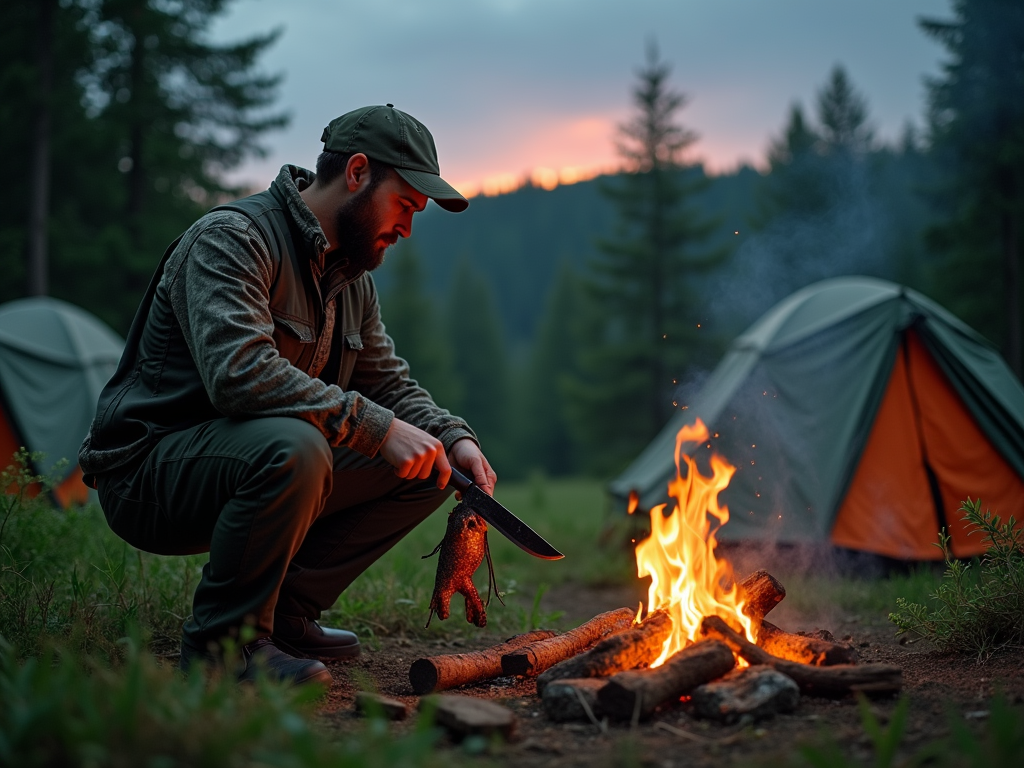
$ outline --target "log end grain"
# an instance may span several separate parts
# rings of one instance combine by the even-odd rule
[[[410,683],[415,694],[422,695],[433,692],[436,688],[439,676],[437,668],[433,662],[428,658],[422,658],[414,661],[411,666],[409,672]]]
[[[512,711],[496,702],[464,695],[448,694],[438,694],[421,699],[419,706],[420,711],[433,709],[434,721],[457,740],[470,736],[488,736],[498,735],[507,740],[514,734],[517,721],[516,717]]]
[[[767,666],[753,666],[738,670],[734,670],[720,679],[698,687],[692,692],[692,702],[696,714],[700,717],[716,720],[726,723],[733,723],[743,718],[758,720],[765,719],[775,714],[793,711],[799,702],[799,688],[793,680]]]

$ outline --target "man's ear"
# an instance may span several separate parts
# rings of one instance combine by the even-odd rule
[[[370,182],[370,168],[369,161],[366,155],[362,153],[355,153],[349,159],[346,165],[344,178],[347,188],[350,193],[354,193]]]

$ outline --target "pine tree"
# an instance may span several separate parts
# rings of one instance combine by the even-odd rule
[[[821,152],[825,155],[844,154],[864,154],[870,147],[873,134],[867,122],[868,116],[868,109],[866,101],[853,87],[843,67],[837,65],[832,71],[828,81],[818,93],[817,104]]]
[[[438,404],[454,412],[459,412],[462,401],[462,389],[455,376],[453,355],[447,334],[442,331],[441,322],[433,302],[423,291],[424,279],[418,254],[413,243],[407,243],[397,250],[392,267],[392,285],[382,303],[382,312],[388,333],[394,341],[397,353],[409,363],[411,376],[428,391]]]
[[[799,104],[793,104],[790,109],[788,121],[780,136],[771,140],[767,155],[769,171],[757,193],[758,210],[751,224],[756,229],[763,229],[777,216],[783,213],[805,215],[819,213],[825,195],[820,157],[817,152],[820,138],[806,118],[803,109]]]
[[[607,184],[603,190],[618,210],[617,236],[598,241],[599,257],[592,263],[587,290],[603,314],[594,340],[582,354],[581,375],[571,387],[576,397],[574,425],[582,444],[590,448],[601,445],[601,457],[595,456],[592,468],[606,471],[627,461],[662,427],[672,411],[673,380],[682,378],[702,342],[699,329],[701,298],[690,289],[694,276],[721,264],[727,252],[701,248],[717,224],[692,211],[692,198],[708,186],[701,168],[684,168],[682,154],[697,138],[677,121],[677,112],[685,105],[685,97],[668,86],[670,67],[659,59],[657,48],[651,44],[634,93],[635,116],[620,128],[618,150],[627,167],[618,184]]]
[[[944,182],[934,195],[945,222],[931,229],[928,242],[941,256],[935,269],[937,296],[970,323],[1000,342],[1009,365],[1019,375],[1023,374],[1024,350],[1021,259],[1024,254],[1024,65],[1024,6],[1017,0],[955,0],[951,21],[924,20],[920,26],[945,47],[949,58],[943,63],[943,75],[929,82],[930,143],[937,166],[947,171]]]
[[[83,103],[84,93],[79,77],[88,55],[89,38],[83,27],[83,11],[78,5],[36,0],[6,0],[0,6],[0,150],[10,177],[19,180],[0,189],[0,303],[30,294],[49,292],[47,262],[53,259],[50,237],[66,223],[66,210],[78,208],[80,199],[97,195],[103,188],[102,172],[87,185],[79,187],[69,176],[68,169],[78,164],[90,165],[89,149],[95,137]],[[29,264],[34,262],[38,267],[30,271]]]
[[[71,276],[76,290],[103,291],[109,300],[100,313],[124,329],[165,246],[210,205],[242,192],[226,183],[224,174],[247,157],[262,154],[261,135],[286,123],[285,115],[269,112],[280,78],[259,73],[256,62],[277,37],[276,31],[226,45],[209,42],[207,30],[229,0],[80,0],[86,9],[91,41],[91,57],[83,68],[87,102],[106,138],[106,167],[119,173],[118,189],[105,190],[118,226],[99,235],[105,247],[78,253],[62,262],[62,274]]]
[[[488,283],[466,260],[462,260],[455,272],[447,305],[446,330],[455,354],[455,373],[463,397],[456,413],[465,418],[479,437],[484,451],[498,474],[502,475],[516,459],[509,425],[516,414],[509,368],[500,321],[496,312],[493,294]]]

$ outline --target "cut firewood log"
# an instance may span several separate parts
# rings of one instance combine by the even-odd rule
[[[502,655],[538,641],[555,637],[557,633],[551,630],[535,630],[511,638],[501,644],[479,651],[421,658],[414,661],[410,668],[409,677],[414,693],[422,695],[492,678],[502,676]]]
[[[542,695],[542,704],[546,714],[550,719],[559,722],[596,720],[603,716],[598,701],[598,693],[608,682],[604,679],[595,677],[579,679],[561,679],[552,681],[546,686]]]
[[[582,625],[555,637],[538,641],[517,650],[504,654],[502,658],[502,670],[504,675],[536,676],[553,665],[565,659],[575,656],[605,637],[629,629],[633,622],[636,611],[630,608],[622,608],[617,610],[600,614]]]
[[[672,632],[673,621],[666,611],[656,611],[633,628],[601,640],[589,650],[552,666],[537,678],[537,692],[543,695],[547,685],[556,680],[574,678],[606,677],[616,673],[652,663],[660,656],[665,641]]]
[[[720,617],[712,616],[703,618],[701,630],[704,636],[722,640],[734,651],[752,665],[761,664],[770,666],[793,679],[805,694],[823,697],[841,697],[856,691],[874,694],[894,693],[900,691],[902,671],[898,666],[886,664],[815,666],[780,659],[750,642],[726,624]]]
[[[830,666],[842,664],[856,664],[859,660],[859,655],[854,648],[838,644],[815,636],[789,633],[766,621],[762,621],[756,644],[772,655],[787,660],[817,666]]]
[[[496,734],[508,739],[514,732],[517,721],[516,717],[510,709],[494,701],[456,694],[437,694],[420,699],[419,710],[433,708],[435,722],[457,739],[472,735],[491,736]]]
[[[615,719],[637,721],[648,716],[660,705],[678,698],[689,693],[698,686],[720,677],[735,666],[734,654],[726,644],[716,640],[704,640],[688,647],[671,656],[663,665],[652,669],[625,671],[612,676],[598,694],[598,701],[602,712]]]
[[[698,687],[692,692],[692,702],[696,714],[701,717],[732,723],[743,717],[761,720],[780,712],[791,712],[797,705],[800,695],[798,686],[791,678],[767,666],[758,665],[734,670],[719,679]]]
[[[752,573],[737,584],[740,595],[745,603],[743,612],[754,621],[755,626],[780,602],[785,598],[786,591],[782,584],[764,570],[759,570]]]

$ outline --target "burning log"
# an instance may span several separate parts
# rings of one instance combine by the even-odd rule
[[[587,720],[596,721],[602,714],[598,700],[599,691],[608,683],[604,679],[592,677],[581,679],[560,679],[551,681],[543,690],[542,703],[546,714],[552,721],[561,722]]]
[[[762,621],[756,645],[773,655],[791,661],[818,666],[830,666],[842,664],[857,664],[859,656],[855,649],[817,637],[789,633],[766,621]]]
[[[600,641],[589,650],[559,663],[544,671],[537,679],[537,692],[543,696],[547,686],[558,679],[606,677],[619,672],[650,664],[658,658],[673,627],[672,618],[665,611],[656,611],[645,618],[643,622],[632,629],[608,637]]]
[[[767,665],[793,679],[804,693],[815,696],[840,697],[855,691],[877,694],[898,692],[901,687],[901,670],[898,666],[885,664],[811,666],[778,658],[750,642],[730,627],[719,616],[704,617],[701,628],[702,633],[707,637],[720,639],[752,665],[758,664]]]
[[[600,614],[582,625],[561,635],[532,643],[522,648],[503,654],[501,661],[502,672],[506,675],[535,676],[562,660],[575,656],[606,636],[627,630],[632,625],[636,612],[630,608],[622,608],[617,610]]]
[[[718,680],[700,686],[693,691],[692,698],[695,713],[699,716],[728,723],[732,723],[745,716],[751,717],[756,720],[767,718],[779,712],[790,712],[796,707],[800,695],[798,686],[791,678],[767,666],[754,666],[735,670]]]
[[[422,658],[415,660],[410,667],[409,677],[414,693],[422,695],[500,676],[502,672],[502,655],[538,641],[555,637],[557,633],[551,630],[537,630],[515,636],[501,644],[479,651]]]
[[[759,570],[752,573],[737,584],[740,595],[745,603],[743,612],[754,621],[755,625],[763,619],[786,595],[786,591],[782,584],[764,570]]]
[[[689,693],[698,686],[720,677],[734,667],[735,661],[732,651],[726,644],[716,640],[704,640],[688,647],[670,657],[662,666],[650,669],[626,671],[614,675],[598,693],[598,702],[602,712],[616,719],[637,721],[648,716],[660,705]]]

